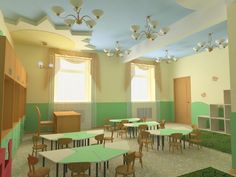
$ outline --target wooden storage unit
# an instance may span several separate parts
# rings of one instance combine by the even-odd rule
[[[0,36],[0,131],[0,142],[2,142],[2,139],[11,131],[15,124],[19,123],[19,122],[23,117],[25,112],[26,94],[26,72],[22,65],[20,61],[17,57],[13,49],[7,40],[5,36]]]
[[[224,90],[224,104],[210,104],[210,116],[198,116],[198,125],[200,129],[205,130],[214,131],[214,132],[230,134],[230,123],[231,105],[231,91],[229,90]]]

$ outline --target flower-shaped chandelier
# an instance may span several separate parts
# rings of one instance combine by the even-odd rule
[[[52,7],[52,11],[58,16],[64,19],[65,24],[66,24],[70,27],[75,24],[81,25],[84,22],[89,28],[93,28],[96,24],[96,22],[93,18],[88,15],[84,15],[82,16],[80,15],[81,9],[82,3],[83,5],[83,0],[70,0],[70,2],[74,7],[75,14],[70,14],[63,16],[62,15],[63,11],[64,13],[64,9],[60,6],[54,6]],[[99,9],[94,9],[92,12],[94,16],[98,19],[103,15],[103,11]]]
[[[199,42],[195,48],[194,46],[193,50],[196,52],[199,52],[203,50],[205,50],[209,52],[213,51],[213,49],[217,47],[218,48],[225,48],[228,44],[228,39],[221,39],[217,40],[214,42],[213,43],[212,37],[213,33],[209,33],[208,36],[208,41],[206,42]]]
[[[169,55],[169,54],[168,50],[165,50],[165,54],[166,53],[164,57],[158,57],[154,60],[158,63],[161,62],[172,63],[170,62],[175,62],[179,59],[178,58],[172,55]]]
[[[144,37],[151,40],[155,40],[158,36],[162,36],[167,34],[169,30],[169,28],[162,28],[158,31],[155,30],[159,27],[159,22],[156,20],[152,20],[150,15],[146,17],[146,22],[145,29],[141,31],[140,30],[140,26],[138,25],[132,25],[131,28],[132,33],[133,31],[132,38],[136,40],[140,39]]]
[[[107,56],[111,57],[113,56],[122,57],[126,55],[129,55],[131,51],[130,50],[126,50],[122,49],[122,47],[120,45],[119,41],[116,41],[116,44],[115,49],[104,49],[104,53],[105,52]]]

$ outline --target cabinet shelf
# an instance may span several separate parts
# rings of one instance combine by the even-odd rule
[[[214,132],[221,133],[230,134],[230,124],[231,106],[231,91],[229,90],[224,90],[224,104],[210,104],[209,106],[210,112],[209,110],[210,114],[209,116],[203,115],[199,115],[198,118],[198,127],[203,130],[208,130]]]

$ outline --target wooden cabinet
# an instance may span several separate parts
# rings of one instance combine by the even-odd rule
[[[72,111],[60,111],[58,112],[54,112],[54,125],[55,131],[56,133],[73,132],[80,131],[80,113]]]
[[[10,44],[4,36],[0,36],[0,140],[6,136],[11,130],[14,126],[16,122],[17,124],[23,117],[25,113],[26,93],[26,73],[24,68],[20,61],[17,57],[13,49]]]
[[[16,70],[15,72],[16,67],[15,69],[16,64],[15,55],[14,51],[11,46],[7,41],[5,44],[5,74],[12,78],[16,77],[15,76],[15,75]]]

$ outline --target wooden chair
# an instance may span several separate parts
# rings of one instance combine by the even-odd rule
[[[120,165],[116,167],[115,172],[115,177],[117,177],[119,175],[124,175],[122,176],[126,177],[130,175],[134,175],[132,176],[135,177],[135,171],[134,167],[135,157],[135,152],[131,152],[133,153],[130,153],[124,156],[124,160],[125,164],[124,165]]]
[[[35,106],[36,112],[37,112],[38,124],[38,134],[40,134],[40,131],[41,127],[48,126],[52,126],[53,128],[54,124],[54,121],[52,120],[43,120],[45,121],[41,120],[41,114],[40,110],[38,106]]]
[[[128,123],[128,120],[123,120],[119,123],[121,124],[118,124],[117,137],[120,136],[121,136],[122,139],[123,137],[124,134],[127,139],[128,130],[126,126],[123,125],[126,123]]]
[[[78,163],[72,163],[68,164],[68,167],[71,172],[71,177],[90,177],[87,173],[86,175],[86,171],[89,169],[90,169],[91,164],[87,162],[82,162]]]
[[[69,144],[71,144],[73,140],[71,139],[73,138],[59,138],[57,142],[58,144],[58,149],[60,149],[69,148]]]
[[[139,161],[141,165],[142,169],[143,167],[142,159],[143,155],[142,151],[143,147],[143,143],[139,143],[139,151],[136,151],[135,154],[135,159],[139,159]]]
[[[147,118],[140,118],[139,122],[146,122],[147,120]]]
[[[148,130],[148,126],[146,125],[139,125],[138,128],[138,135],[137,139],[139,144],[140,144],[141,134],[142,131],[144,131]]]
[[[35,166],[38,162],[38,158],[31,155],[28,155],[28,164],[29,168],[28,177],[49,177],[49,175],[50,169],[46,167],[40,167],[36,169]]]
[[[108,130],[109,132],[109,129],[113,126],[110,125],[110,121],[109,120],[111,119],[108,118],[106,119],[104,119],[104,126],[103,124],[104,131]]]
[[[192,144],[196,144],[199,150],[201,146],[200,143],[201,143],[200,136],[200,130],[196,129],[195,131],[194,129],[192,133],[190,133],[189,140],[189,147],[192,146],[194,145]]]
[[[176,150],[180,150],[182,154],[182,135],[184,134],[180,133],[174,133],[170,135],[169,140],[169,151],[173,150],[172,151],[173,153],[176,148]]]
[[[164,129],[165,127],[166,120],[165,122],[165,120],[161,120],[160,123],[160,129]]]
[[[32,155],[38,156],[37,155],[37,153],[40,149],[42,151],[46,151],[47,149],[47,145],[45,144],[41,144],[37,143],[39,142],[39,135],[35,134],[36,135],[33,135],[32,139],[33,143],[32,150]]]
[[[143,143],[145,146],[148,152],[148,145],[150,144],[153,150],[153,143],[154,145],[153,140],[151,136],[150,132],[144,131],[143,130],[140,134],[140,138],[139,143]]]
[[[104,139],[105,143],[107,141],[113,142],[114,138],[114,129],[110,128],[109,130],[110,134],[110,136],[104,136]]]
[[[96,135],[95,138],[95,140],[98,142],[95,144],[105,144],[104,138],[104,134],[98,134],[100,135]]]

